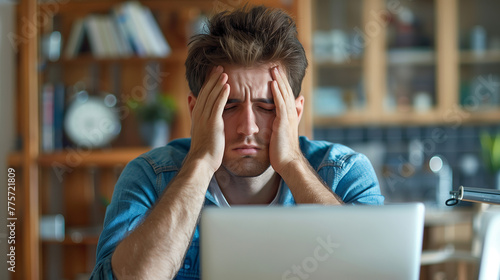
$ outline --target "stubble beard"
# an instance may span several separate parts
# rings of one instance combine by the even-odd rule
[[[239,177],[256,177],[262,175],[270,166],[269,160],[260,160],[256,157],[250,156],[245,156],[235,159],[224,159],[221,166],[227,172],[231,175]]]

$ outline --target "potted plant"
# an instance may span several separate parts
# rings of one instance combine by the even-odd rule
[[[483,131],[480,136],[480,139],[482,151],[482,155],[486,165],[490,172],[495,175],[495,188],[500,190],[500,133],[493,135],[485,131]]]
[[[130,98],[127,102],[128,107],[136,114],[137,118],[140,122],[140,132],[141,136],[146,143],[148,145],[154,148],[166,145],[170,137],[170,125],[174,118],[176,110],[176,102],[172,96],[165,94],[155,94],[153,97],[142,103]]]

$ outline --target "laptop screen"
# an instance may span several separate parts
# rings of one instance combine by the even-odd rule
[[[312,205],[289,207],[242,206],[230,208],[222,208],[210,207],[203,210],[200,225],[201,266],[202,280],[265,279],[322,279],[418,279],[419,275],[424,219],[424,206],[418,203],[410,204],[375,206],[320,206]]]

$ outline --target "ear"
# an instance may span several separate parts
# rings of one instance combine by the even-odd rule
[[[301,118],[303,113],[304,103],[304,96],[300,95],[295,99],[295,101],[296,109],[298,117],[298,122],[300,123]]]
[[[192,113],[197,99],[191,91],[188,96],[188,105],[191,118],[192,120]]]

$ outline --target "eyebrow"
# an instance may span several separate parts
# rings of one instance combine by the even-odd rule
[[[274,104],[274,100],[273,99],[265,98],[256,98],[258,99],[253,99],[252,102],[257,103],[263,103],[270,104]],[[243,102],[239,99],[228,99],[226,104],[236,103],[240,103]]]

